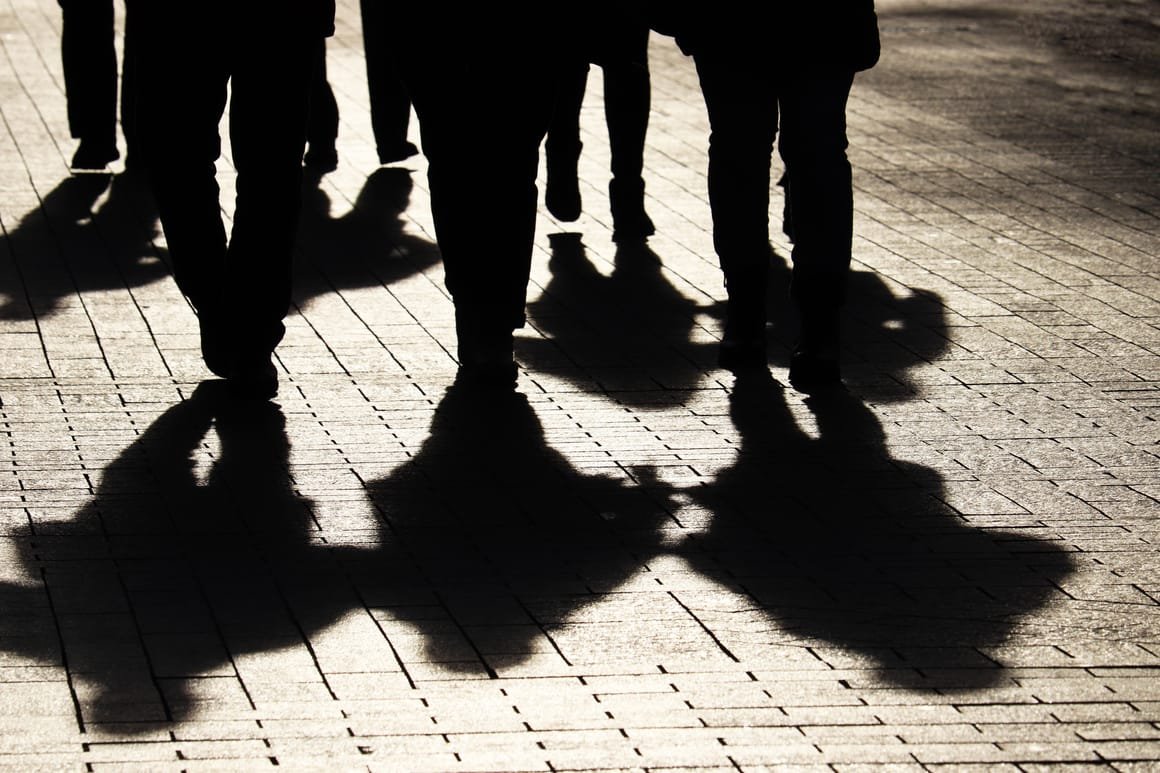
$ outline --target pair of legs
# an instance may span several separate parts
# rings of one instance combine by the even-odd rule
[[[839,319],[851,257],[853,208],[850,166],[848,162],[845,109],[854,74],[848,70],[805,73],[742,53],[714,51],[694,55],[710,121],[709,188],[714,244],[723,270],[728,298],[728,313],[720,363],[731,368],[765,365],[765,296],[771,251],[769,243],[770,168],[774,142],[780,126],[779,150],[786,167],[794,239],[792,295],[801,323],[801,336],[791,364],[791,383],[807,391],[838,383]]]
[[[609,187],[615,241],[639,241],[653,234],[655,229],[644,208],[643,155],[650,111],[651,89],[647,52],[649,29],[645,24],[623,20],[618,24],[582,25],[575,56],[562,64],[559,75],[557,101],[545,144],[547,171],[546,207],[558,220],[573,221],[579,217],[582,205],[578,182],[578,161],[581,150],[579,118],[591,62],[599,65],[603,71],[605,116],[609,135],[612,177]]]
[[[81,142],[70,164],[74,169],[101,169],[119,157],[116,135],[117,83],[117,62],[114,25],[115,13],[113,0],[59,0],[62,11],[62,56],[70,135]],[[127,2],[120,105],[122,127],[129,156],[133,158],[135,115],[134,109],[136,68],[133,61],[135,43],[132,36],[131,3]]]
[[[411,101],[390,51],[390,27],[398,23],[398,17],[390,12],[397,5],[390,0],[360,0],[360,8],[366,64],[372,128],[380,164],[387,164],[403,160],[418,153],[418,149],[408,141]]]
[[[427,158],[432,213],[445,271],[446,284],[455,306],[458,357],[461,377],[491,386],[510,388],[515,382],[516,371],[512,352],[512,331],[523,326],[536,218],[538,154],[554,102],[553,68],[527,66],[547,43],[547,35],[521,31],[520,25],[482,18],[479,28],[459,17],[448,30],[428,17],[398,30],[398,67],[419,119],[423,151]]]
[[[224,0],[142,6],[142,87],[139,102],[141,143],[177,283],[198,312],[204,359],[212,372],[228,378],[245,396],[270,397],[277,391],[277,378],[270,356],[284,334],[283,319],[289,309],[292,253],[301,194],[301,167],[312,65],[321,33],[298,14],[236,12]],[[222,217],[215,163],[221,152],[220,126],[229,87],[230,137],[237,177],[235,211],[229,239]]]

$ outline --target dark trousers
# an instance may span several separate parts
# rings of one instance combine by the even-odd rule
[[[501,338],[523,324],[536,218],[538,153],[554,103],[554,69],[527,65],[528,59],[486,37],[459,36],[450,56],[431,56],[431,50],[439,50],[439,36],[427,41],[419,34],[409,39],[414,50],[401,49],[400,71],[420,122],[422,146],[427,159],[432,212],[438,244],[444,261],[446,285],[453,298],[461,331],[466,326],[484,339]]]
[[[842,303],[851,254],[853,208],[850,166],[846,154],[847,145],[845,111],[853,73],[785,74],[770,63],[719,52],[696,55],[695,60],[711,126],[708,176],[714,242],[731,296],[755,286],[763,292],[769,264],[769,201],[771,156],[780,121],[779,151],[788,174],[793,234],[793,294],[800,306],[835,307]]]
[[[115,45],[115,10],[113,0],[59,0],[62,11],[62,58],[70,133],[72,137],[100,145],[116,146],[117,64]],[[127,145],[132,146],[131,138],[134,126],[135,69],[133,59],[135,55],[131,3],[126,3],[124,54],[121,95],[121,117]]]
[[[142,6],[140,137],[177,284],[197,309],[218,309],[231,332],[238,357],[268,355],[284,335],[283,321],[290,304],[292,254],[301,199],[301,171],[309,91],[320,33],[297,14],[234,14],[229,3],[204,1],[196,4]],[[218,126],[227,102],[227,83],[230,89],[230,138],[237,178],[233,223],[228,242],[221,212],[215,164],[222,150]]]
[[[310,109],[306,137],[311,150],[322,152],[334,151],[337,140],[340,120],[336,98],[328,80],[325,39],[319,39],[316,45],[315,65],[311,82],[310,99]]]
[[[583,24],[576,46],[576,56],[561,65],[556,108],[549,128],[545,149],[550,158],[558,155],[561,159],[576,159],[581,149],[579,118],[591,62],[599,65],[603,70],[605,115],[609,135],[612,177],[624,181],[636,181],[642,177],[643,157],[649,117],[651,89],[648,61],[649,27],[626,22],[615,25]]]
[[[392,55],[390,36],[392,26],[399,24],[399,19],[389,11],[398,5],[388,0],[360,0],[360,7],[366,63],[372,130],[380,159],[392,156],[407,142],[411,107],[411,101]]]

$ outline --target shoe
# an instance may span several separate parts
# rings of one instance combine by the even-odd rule
[[[113,161],[117,160],[121,156],[115,144],[99,143],[92,140],[82,139],[70,163],[70,168],[76,170],[84,170],[88,171],[103,170]]]
[[[518,370],[514,361],[499,361],[486,363],[482,362],[461,364],[457,370],[456,384],[478,391],[512,392],[518,383]]]
[[[511,328],[496,328],[495,324],[481,325],[477,317],[457,307],[456,312],[456,327],[458,343],[457,354],[459,365],[456,382],[476,389],[511,391],[516,387],[518,372],[514,359],[514,341]]]
[[[718,351],[718,366],[734,373],[739,373],[759,370],[768,371],[766,344],[764,337],[758,338],[732,338],[727,335],[721,342]]]
[[[412,143],[408,141],[403,142],[386,147],[381,147],[377,149],[380,165],[385,165],[405,160],[419,153],[419,149]]]
[[[328,172],[335,171],[338,167],[338,156],[335,148],[329,147],[316,149],[312,147],[307,152],[304,157],[303,162],[306,167],[317,172]]]
[[[564,150],[554,147],[550,143],[545,146],[546,158],[546,173],[545,206],[553,217],[562,222],[573,222],[579,219],[582,211],[582,202],[578,178],[578,160],[582,145]]]
[[[836,357],[822,356],[798,348],[792,353],[788,379],[791,385],[797,391],[812,395],[844,391],[846,386],[842,383],[839,362]]]
[[[200,336],[202,358],[208,369],[217,376],[225,378],[230,374],[233,355],[230,336],[224,324],[221,313],[211,305],[204,305],[197,312]]]
[[[556,171],[549,171],[547,179],[545,195],[545,206],[554,218],[563,222],[573,222],[579,219],[582,211],[582,203],[577,174],[573,168],[572,173]]]
[[[768,275],[764,266],[755,266],[742,271],[733,271],[726,278],[726,288],[728,296],[724,332],[718,353],[718,363],[720,367],[735,372],[747,370],[767,369],[765,290]]]
[[[613,222],[612,240],[618,244],[644,241],[655,233],[655,225],[644,210],[644,180],[638,179],[631,181],[621,181],[614,178],[609,185],[610,206]]]
[[[269,400],[278,394],[278,377],[277,370],[270,357],[236,360],[227,377],[227,383],[234,398],[245,400]]]

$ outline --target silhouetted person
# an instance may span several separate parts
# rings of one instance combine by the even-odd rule
[[[800,314],[801,334],[791,360],[790,381],[796,389],[808,392],[840,387],[839,346],[840,314],[851,257],[853,204],[850,166],[846,156],[845,107],[855,72],[874,66],[880,49],[873,0],[828,0],[824,2],[787,4],[770,10],[727,7],[699,14],[680,9],[681,18],[660,20],[660,29],[675,34],[681,49],[694,57],[710,120],[709,189],[714,243],[724,274],[728,298],[728,314],[718,363],[731,370],[766,367],[764,294],[770,258],[769,231],[770,164],[775,135],[780,127],[780,153],[786,165],[794,245],[791,293]]]
[[[578,161],[582,147],[579,123],[590,63],[598,64],[603,70],[605,115],[609,134],[612,178],[609,187],[614,242],[641,242],[656,231],[644,208],[643,156],[651,102],[648,51],[649,28],[644,18],[629,14],[607,18],[604,14],[587,13],[575,22],[580,26],[575,54],[561,68],[557,102],[545,144],[547,179],[545,198],[546,207],[558,220],[573,222],[581,215],[582,200],[578,182]]]
[[[117,85],[117,58],[115,44],[115,10],[113,0],[58,0],[62,10],[62,58],[70,134],[80,142],[69,165],[75,170],[99,170],[120,157],[116,135]],[[126,2],[125,30],[121,90],[121,121],[127,149],[127,160],[134,158],[134,108],[136,67],[133,62],[135,47],[131,34],[130,10],[136,3]]]
[[[303,160],[306,166],[314,171],[324,173],[337,169],[338,159],[336,146],[339,128],[339,115],[337,102],[328,80],[325,39],[317,45],[315,67],[311,83],[310,98],[310,109],[306,132],[307,150]]]
[[[411,102],[390,49],[390,31],[392,26],[399,23],[400,18],[396,12],[394,0],[360,0],[360,8],[366,65],[372,129],[379,161],[383,165],[403,160],[417,154],[419,149],[408,140],[411,106]]]
[[[228,379],[237,396],[265,399],[277,394],[278,379],[271,355],[284,334],[283,320],[290,304],[291,259],[301,199],[302,164],[309,93],[319,42],[333,30],[334,4],[325,0],[295,0],[289,3],[258,0],[241,6],[222,0],[190,4],[145,4],[140,10],[144,26],[140,104],[141,139],[177,283],[198,313],[203,358],[210,371]],[[227,85],[230,93],[230,131],[237,191],[232,229],[228,242],[221,213],[215,167],[221,148],[218,126],[227,102]]]
[[[517,373],[512,351],[513,330],[523,326],[536,218],[538,151],[552,113],[558,33],[550,14],[537,12],[525,20],[516,11],[498,12],[492,6],[454,10],[422,8],[401,9],[389,29],[400,72],[419,119],[423,150],[427,158],[433,221],[444,262],[446,283],[455,305],[459,368],[464,380],[484,386],[512,389]]]

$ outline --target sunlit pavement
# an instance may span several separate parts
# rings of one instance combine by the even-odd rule
[[[779,231],[780,190],[774,189],[770,378],[735,379],[715,366],[724,294],[711,243],[705,179],[707,124],[692,65],[666,37],[652,39],[653,112],[646,158],[647,207],[658,229],[645,250],[612,244],[600,70],[594,67],[583,114],[582,219],[561,225],[541,209],[517,394],[480,396],[451,387],[455,375],[453,318],[434,241],[422,157],[376,171],[356,3],[342,2],[328,63],[342,118],[337,170],[306,186],[295,305],[278,358],[282,387],[275,404],[236,405],[201,364],[195,318],[173,283],[149,199],[128,174],[72,176],[59,51],[59,6],[52,0],[0,1],[0,326],[3,474],[0,481],[0,765],[17,770],[750,770],[1154,770],[1160,762],[1160,463],[1160,275],[1157,3],[882,1],[883,63],[857,78],[849,107],[857,232],[843,352],[849,396],[814,400],[782,387],[795,326],[785,300],[789,244]],[[480,260],[490,259],[488,233],[478,234]],[[227,155],[219,165],[224,187],[233,185]]]

